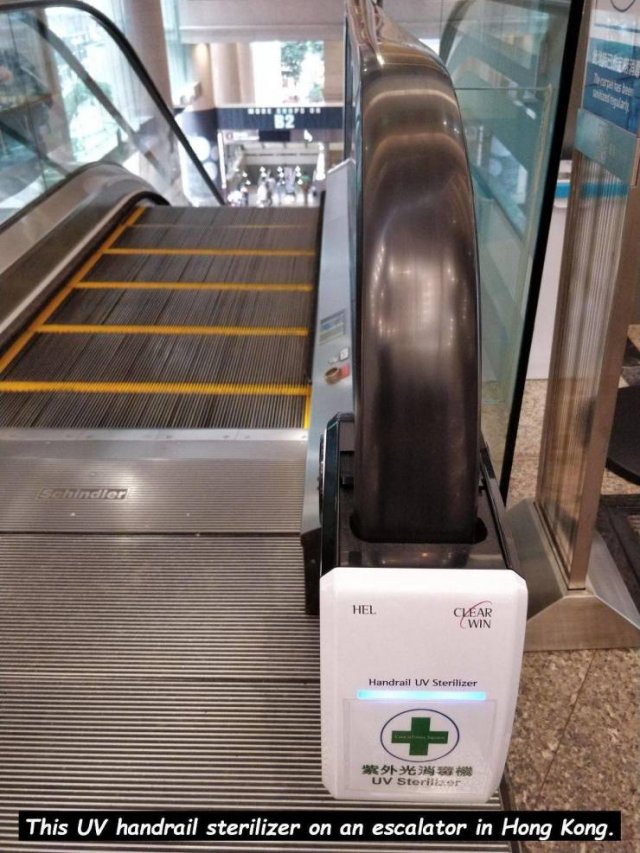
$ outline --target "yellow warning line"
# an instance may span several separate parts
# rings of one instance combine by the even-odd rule
[[[104,252],[109,255],[151,255],[174,256],[241,256],[302,257],[315,257],[315,250],[232,249],[198,248],[191,249],[179,248],[174,249],[166,248],[150,248],[139,247],[135,248],[110,248]]]
[[[230,229],[306,229],[311,230],[310,225],[288,224],[218,224],[214,222],[207,224],[194,224],[196,225],[177,223],[145,222],[139,222],[135,224],[135,228],[171,228],[195,230],[213,229],[217,230]]]
[[[187,282],[140,282],[114,281],[110,282],[94,281],[82,281],[73,286],[75,290],[119,290],[123,289],[138,290],[192,290],[215,291],[255,291],[296,292],[312,292],[314,288],[312,284],[294,283],[277,283],[271,284],[259,283]]]
[[[175,325],[125,325],[109,324],[105,325],[93,324],[44,324],[37,328],[37,333],[66,334],[135,334],[158,335],[188,335],[247,336],[308,336],[308,329],[301,327],[221,326]]]
[[[311,403],[311,390],[308,388],[305,403],[303,422],[303,428],[308,429],[310,425]]]
[[[308,386],[280,385],[197,383],[131,382],[93,382],[71,381],[11,381],[0,381],[0,392],[18,393],[23,392],[31,393],[38,392],[102,393],[115,394],[120,393],[143,394],[178,394],[211,395],[308,396]]]
[[[14,342],[3,354],[0,358],[0,372],[4,371],[8,366],[24,348],[43,323],[55,312],[69,295],[76,284],[90,271],[100,258],[113,244],[120,236],[128,226],[132,224],[142,215],[144,208],[139,207],[122,223],[118,226],[114,230],[101,246],[92,254],[69,281],[53,298]]]

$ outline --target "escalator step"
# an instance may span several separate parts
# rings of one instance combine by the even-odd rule
[[[290,250],[313,251],[316,241],[316,230],[298,226],[250,227],[241,226],[220,228],[216,227],[196,229],[187,227],[163,226],[135,226],[126,230],[114,244],[114,248],[135,248],[141,250],[159,248],[173,250],[196,249],[221,249]]]
[[[224,291],[205,291],[104,289],[106,290],[75,290],[50,319],[51,323],[100,324],[172,325],[291,327],[307,327],[311,324],[313,304],[312,294],[306,292]]]
[[[304,384],[305,380],[306,337],[285,335],[266,336],[216,335],[210,336],[162,334],[92,334],[71,333],[67,334],[37,334],[27,344],[19,357],[0,376],[3,381],[10,380],[39,382],[182,383],[192,385],[198,383],[243,384],[275,386]]]
[[[260,208],[254,207],[180,208],[166,206],[148,207],[137,222],[145,224],[164,224],[201,227],[239,225],[307,225],[312,228],[316,227],[319,216],[319,208],[283,207]]]
[[[188,255],[170,256],[142,255],[103,255],[85,277],[84,281],[163,282],[288,283],[305,284],[314,283],[315,259],[307,256],[192,256]]]
[[[28,331],[3,355],[0,373],[0,426],[56,428],[190,428],[233,429],[299,428],[307,422],[309,395],[307,380],[310,329],[313,320],[318,210],[202,209],[148,208],[136,211],[42,312]]]
[[[299,395],[214,395],[99,393],[42,392],[38,393],[0,393],[0,427],[56,429],[296,429],[304,423],[306,397]]]

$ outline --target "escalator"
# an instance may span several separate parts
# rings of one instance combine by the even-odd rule
[[[312,331],[319,217],[317,210],[139,207],[116,229],[75,276],[60,289],[0,359],[0,427],[148,429],[302,428],[306,423],[310,392],[307,377]]]
[[[1,603],[0,850],[57,850],[56,844],[17,842],[17,808],[316,808],[332,803],[319,777],[318,620],[305,615],[303,569],[299,533],[310,388],[308,382],[317,269],[318,211],[182,208],[138,204],[40,310],[2,355],[2,449],[0,530]],[[163,850],[201,849],[187,843],[162,845]],[[243,849],[262,849],[258,840]]]
[[[0,325],[0,750],[0,851],[59,851],[60,840],[17,841],[19,809],[308,809],[357,807],[360,803],[333,801],[321,782],[318,620],[305,612],[305,568],[300,540],[300,514],[306,491],[317,517],[317,457],[320,433],[351,392],[349,366],[349,259],[335,241],[349,236],[350,163],[330,175],[325,209],[220,207],[214,186],[189,153],[178,131],[167,143],[173,120],[158,105],[155,138],[147,112],[133,139],[119,141],[98,166],[76,163],[63,183],[42,187],[41,201],[10,217],[0,235],[5,256]],[[46,2],[8,4],[28,31],[46,35]],[[180,843],[122,842],[118,853],[203,849],[189,840]],[[393,844],[340,841],[340,850],[383,851]],[[289,842],[269,849],[316,850],[324,843]],[[111,844],[64,844],[64,850],[115,850]],[[210,206],[186,206],[196,180],[198,204],[208,192]],[[402,850],[438,849],[438,843],[410,841]],[[259,840],[233,843],[233,849],[264,850]],[[503,802],[499,794],[480,808],[499,809]],[[47,156],[70,153],[58,140]],[[75,13],[89,14],[79,3],[62,4]],[[382,802],[385,809],[425,807]],[[497,843],[482,850],[508,850],[510,845]],[[232,849],[211,841],[207,849]],[[148,80],[144,90],[158,104]]]

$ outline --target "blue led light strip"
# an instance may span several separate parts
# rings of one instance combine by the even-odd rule
[[[402,700],[447,701],[486,701],[486,692],[480,691],[457,691],[435,690],[357,690],[357,698],[361,700]]]

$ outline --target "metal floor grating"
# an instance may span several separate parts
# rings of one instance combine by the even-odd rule
[[[0,599],[0,658],[3,677],[53,683],[71,678],[81,683],[101,678],[219,679],[302,682],[318,679],[318,623],[304,613],[302,552],[295,536],[252,537],[210,536],[37,536],[0,534],[0,586],[11,595]],[[37,594],[40,589],[47,589],[46,601]]]
[[[167,808],[332,809],[357,807],[359,803],[333,801],[321,784],[317,622],[303,613],[303,576],[297,538],[140,537],[6,536],[0,537],[0,584],[5,592],[0,629],[1,702],[0,709],[0,849],[5,853],[117,849],[97,844],[17,843],[17,809],[57,808],[142,809]],[[339,842],[270,844],[267,849],[300,851],[356,849],[365,853],[401,848],[385,843],[355,844]],[[137,843],[117,845],[118,852],[203,850],[203,843]],[[263,843],[249,841],[230,845],[206,841],[206,850],[265,850]],[[460,844],[456,850],[508,851],[507,845],[492,845]],[[437,843],[407,843],[403,851],[443,849]],[[425,811],[423,807],[381,803],[379,807]],[[497,797],[487,807],[498,808]]]

